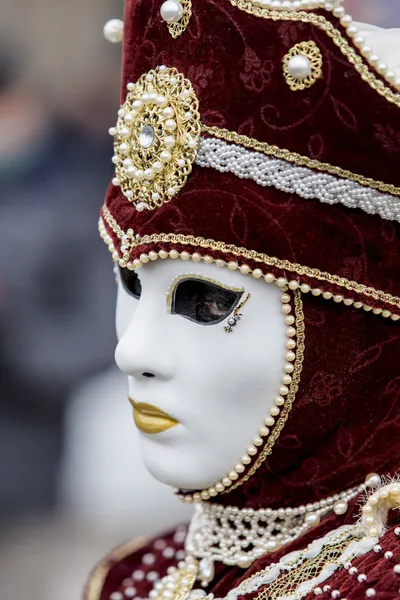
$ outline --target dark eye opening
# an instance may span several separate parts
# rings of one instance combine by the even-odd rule
[[[121,281],[126,292],[137,299],[139,299],[141,295],[142,289],[141,283],[139,278],[136,272],[128,269],[119,267],[119,273]]]
[[[171,307],[171,313],[182,316],[196,323],[206,325],[219,323],[226,319],[237,305],[244,291],[234,291],[210,282],[192,278],[188,278],[179,282],[174,291],[172,296]]]

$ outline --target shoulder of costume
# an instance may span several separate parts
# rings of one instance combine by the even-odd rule
[[[149,593],[153,586],[155,581],[167,574],[167,569],[176,563],[177,559],[183,558],[183,544],[187,531],[187,527],[180,526],[162,536],[148,540],[144,538],[135,538],[117,547],[102,559],[93,570],[85,586],[83,600],[124,600],[128,598],[147,598]]]

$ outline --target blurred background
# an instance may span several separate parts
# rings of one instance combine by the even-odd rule
[[[2,600],[77,600],[90,568],[113,546],[137,535],[150,535],[187,519],[190,511],[174,500],[172,492],[152,480],[141,465],[137,437],[126,397],[125,380],[112,365],[115,340],[113,317],[115,286],[110,257],[97,233],[98,213],[111,172],[111,142],[106,130],[114,123],[119,97],[120,45],[111,45],[103,39],[102,28],[107,19],[123,16],[123,0],[2,0],[0,19],[0,576]],[[349,0],[344,4],[355,19],[386,27],[400,26],[400,0]]]

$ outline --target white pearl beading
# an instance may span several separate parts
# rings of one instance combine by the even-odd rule
[[[365,491],[367,483],[358,486],[314,503],[292,508],[273,509],[269,508],[256,510],[249,508],[240,509],[235,507],[204,503],[196,505],[187,536],[185,546],[187,552],[199,560],[218,561],[231,566],[235,565],[244,568],[248,567],[263,554],[274,551],[296,539],[311,528],[319,524],[322,517],[335,510],[335,506],[342,502],[345,506],[345,510],[341,514],[347,511],[349,501]]]
[[[239,265],[235,260],[227,262],[222,259],[215,259],[208,255],[203,255],[198,252],[191,253],[186,251],[180,252],[174,248],[169,251],[161,250],[157,251],[150,251],[148,254],[142,253],[138,259],[130,260],[121,259],[118,251],[115,247],[112,239],[107,230],[106,225],[101,216],[98,225],[100,235],[108,247],[114,261],[118,263],[122,268],[127,268],[132,271],[139,268],[150,261],[169,258],[173,259],[190,260],[197,262],[202,261],[207,264],[215,263],[220,268],[227,267],[231,270],[238,270],[245,275],[250,274],[257,279],[264,279],[265,282],[270,283],[275,282],[283,289],[287,287],[291,290],[299,289],[304,294],[310,293],[314,296],[321,297],[326,300],[332,300],[338,304],[342,303],[346,306],[352,306],[357,309],[362,309],[366,312],[370,312],[375,315],[380,315],[386,319],[390,319],[396,322],[400,320],[400,314],[391,311],[387,309],[375,308],[369,304],[346,297],[341,294],[334,294],[329,291],[325,291],[321,288],[313,288],[307,283],[302,283],[297,280],[288,280],[283,277],[276,278],[272,273],[264,273],[261,269],[257,268],[253,270],[246,264]],[[141,237],[133,233],[129,236],[121,230],[119,236],[123,245],[123,238],[128,237],[136,240],[129,249],[132,250],[135,244],[140,242]]]
[[[281,191],[289,193],[295,193],[304,199],[313,198],[331,205],[340,203],[349,208],[358,208],[369,214],[377,214],[386,219],[400,222],[400,198],[365,186],[353,181],[339,178],[329,174],[316,172],[309,168],[299,166],[281,159],[274,158],[259,152],[249,150],[233,143],[228,143],[223,140],[210,137],[200,139],[196,163],[199,167],[213,168],[223,173],[229,172],[243,179],[250,179],[264,187],[273,187]]]
[[[340,19],[340,23],[346,30],[347,35],[351,38],[354,44],[358,49],[363,58],[376,70],[383,79],[397,90],[400,90],[400,78],[398,73],[390,68],[374,51],[372,47],[367,44],[365,39],[360,33],[351,16],[347,14],[343,6],[337,6],[332,9],[333,15]]]
[[[375,315],[380,315],[386,319],[390,319],[396,322],[400,320],[400,314],[391,311],[387,309],[375,308],[369,304],[346,297],[341,294],[334,294],[329,291],[325,291],[321,288],[313,288],[307,283],[303,283],[297,280],[288,280],[283,277],[276,278],[272,273],[265,273],[259,268],[252,270],[248,265],[244,264],[240,265],[234,261],[227,262],[222,259],[215,259],[208,255],[203,255],[198,252],[191,253],[186,251],[181,252],[175,249],[168,251],[163,250],[155,251],[150,251],[148,254],[142,253],[138,259],[130,260],[121,259],[118,251],[115,247],[112,239],[107,230],[106,225],[102,217],[100,217],[98,226],[100,235],[108,247],[114,261],[118,263],[122,268],[127,268],[132,271],[139,268],[150,261],[154,261],[160,259],[164,260],[169,258],[174,259],[189,260],[211,264],[215,263],[220,268],[227,267],[231,270],[238,270],[245,275],[250,274],[257,279],[264,279],[265,282],[270,283],[276,282],[283,290],[287,287],[291,290],[299,289],[304,294],[310,293],[314,296],[321,297],[326,300],[332,300],[338,304],[342,303],[346,306],[352,306],[357,309],[362,309],[366,312],[370,312]],[[140,243],[141,238],[137,233],[136,237],[133,232],[129,235],[121,230],[118,234],[123,245],[124,238],[135,239],[130,247],[131,251],[136,244]]]

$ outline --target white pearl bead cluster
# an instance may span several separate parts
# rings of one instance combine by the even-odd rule
[[[354,44],[359,50],[361,54],[371,66],[373,66],[380,76],[384,79],[396,89],[400,91],[400,77],[398,77],[395,71],[390,69],[380,58],[366,42],[364,38],[360,34],[359,30],[354,23],[352,17],[348,15],[343,7],[338,6],[332,9],[333,15],[340,19],[341,26],[345,27],[347,34],[352,40]]]
[[[300,506],[275,509],[270,508],[257,510],[212,504],[206,502],[196,506],[196,510],[191,522],[185,546],[187,552],[197,558],[223,562],[227,565],[245,568],[249,566],[258,558],[267,552],[273,552],[297,538],[320,523],[322,517],[332,511],[341,515],[348,511],[348,502],[365,491],[370,482],[367,478],[366,483],[319,501]]]
[[[277,278],[271,273],[264,274],[260,267],[253,270],[246,264],[239,265],[235,260],[227,262],[222,259],[215,259],[208,255],[203,255],[198,252],[190,253],[186,251],[180,252],[174,249],[170,250],[151,251],[147,254],[141,254],[139,258],[132,261],[121,257],[114,245],[111,237],[108,233],[103,219],[100,216],[99,225],[99,229],[100,235],[106,243],[114,261],[119,263],[122,268],[126,267],[130,270],[134,270],[141,267],[150,261],[169,258],[173,259],[192,260],[196,262],[202,261],[207,264],[215,263],[220,268],[227,267],[231,270],[238,270],[244,275],[250,274],[257,279],[263,279],[268,283],[276,283],[282,288],[288,288],[293,291],[298,289],[304,294],[310,293],[314,296],[333,301],[338,304],[342,303],[346,306],[352,306],[357,309],[362,309],[366,312],[370,312],[375,315],[380,315],[386,319],[390,319],[396,322],[400,320],[400,314],[393,313],[387,309],[375,308],[363,302],[348,298],[340,294],[334,294],[328,291],[324,291],[320,288],[312,288],[309,284],[300,282],[296,280],[288,280],[282,276]],[[131,249],[137,245],[134,240]],[[125,235],[121,229],[121,238]]]
[[[367,534],[372,537],[380,536],[383,532],[385,528],[387,519],[388,510],[400,508],[400,482],[395,482],[383,486],[368,498],[367,502],[362,509],[362,524]]]
[[[119,43],[123,41],[124,24],[122,20],[118,19],[111,19],[104,24],[103,33],[106,40],[112,43]]]
[[[283,160],[274,158],[219,139],[210,137],[201,138],[196,163],[200,167],[213,168],[223,173],[228,172],[233,174],[242,179],[251,179],[261,186],[266,187],[273,187],[286,193],[295,193],[303,198],[314,198],[331,205],[339,203],[349,208],[358,208],[369,214],[379,214],[382,218],[400,222],[400,198],[365,186],[353,181],[344,179],[325,173],[318,173],[307,167],[301,167]]]

